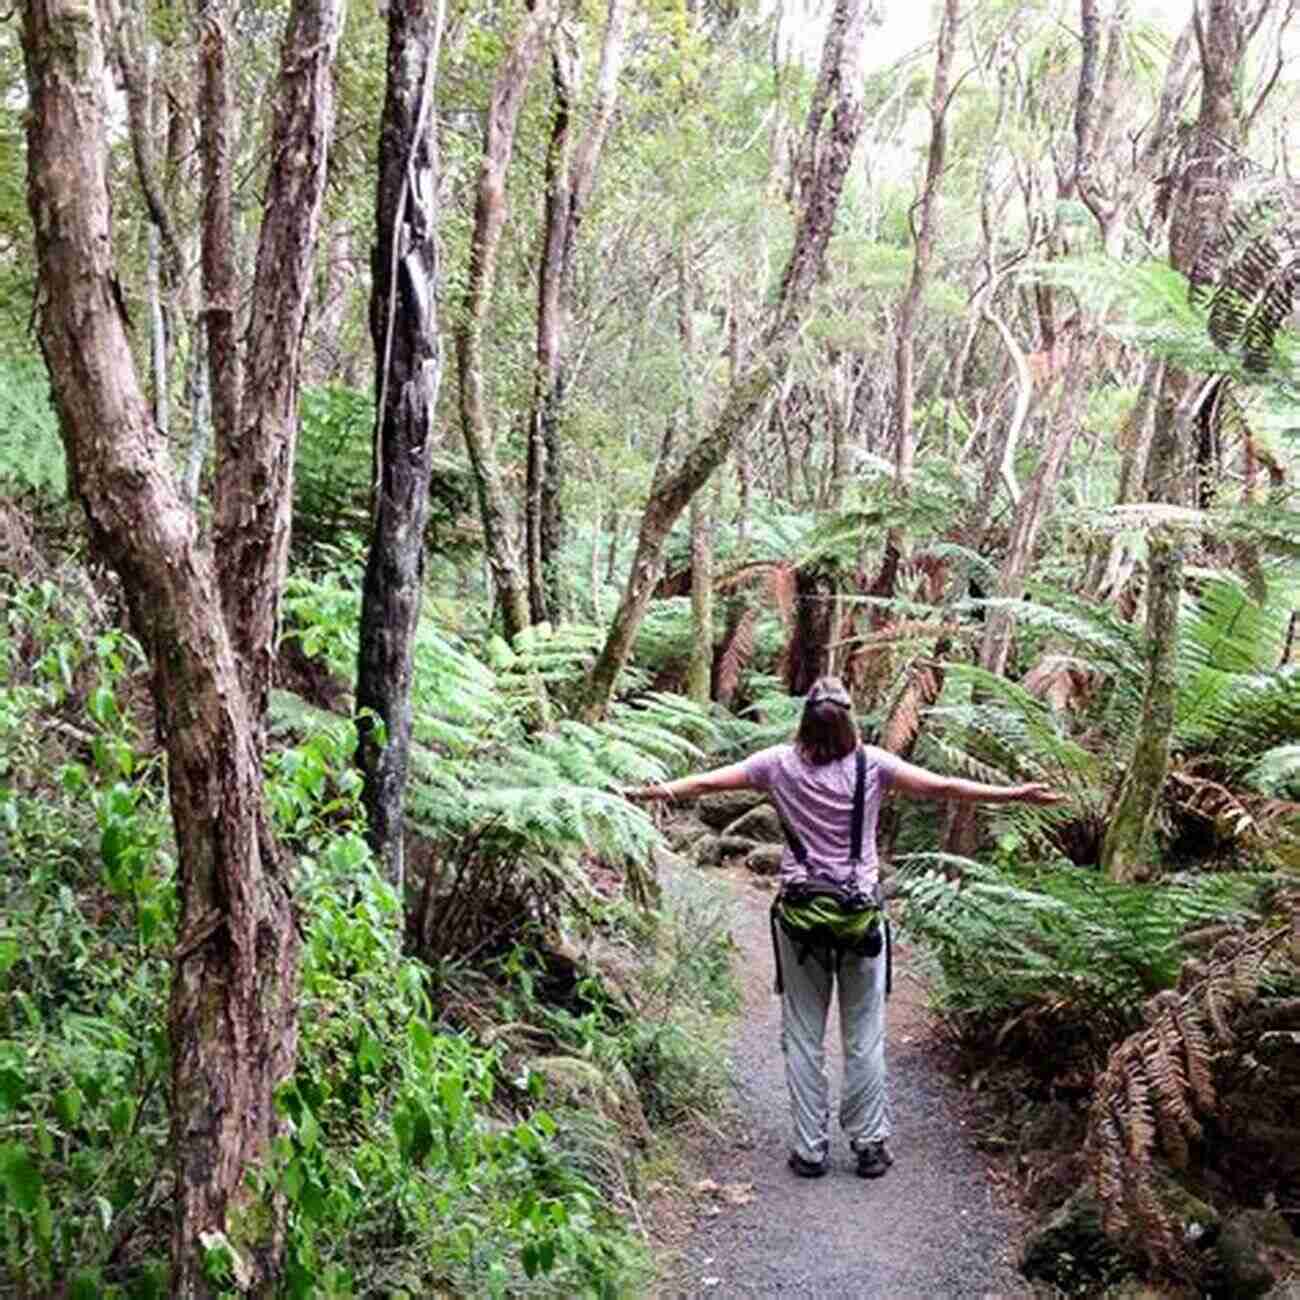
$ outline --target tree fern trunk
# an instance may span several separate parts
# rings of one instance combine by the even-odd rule
[[[1147,685],[1135,750],[1124,777],[1103,844],[1102,865],[1108,877],[1117,881],[1139,881],[1158,874],[1154,843],[1154,831],[1159,792],[1165,778],[1173,728],[1176,685],[1175,664],[1178,605],[1181,597],[1183,562],[1178,540],[1161,530],[1151,535],[1148,548]]]
[[[1146,693],[1134,751],[1103,846],[1102,866],[1113,880],[1134,880],[1153,870],[1152,839],[1159,797],[1167,772],[1174,721],[1176,626],[1183,576],[1182,556],[1175,538],[1153,533],[1149,546]],[[1208,0],[1198,32],[1202,86],[1194,152],[1180,177],[1169,236],[1171,264],[1189,274],[1205,241],[1221,230],[1230,194],[1220,167],[1242,135],[1234,87],[1247,42],[1247,17],[1235,0]],[[1156,502],[1177,500],[1180,447],[1197,402],[1195,381],[1188,373],[1171,366],[1165,370],[1146,475],[1147,496]]]

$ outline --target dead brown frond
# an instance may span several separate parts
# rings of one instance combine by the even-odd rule
[[[919,731],[922,712],[934,703],[942,689],[944,675],[942,666],[930,660],[917,659],[906,669],[901,688],[881,730],[881,746],[896,754],[903,754],[909,751]]]
[[[795,602],[797,592],[794,566],[788,563],[771,566],[767,575],[767,590],[778,610],[785,626],[789,628],[793,622]]]
[[[1173,805],[1183,814],[1210,827],[1218,841],[1225,845],[1233,845],[1279,864],[1284,863],[1296,847],[1295,825],[1300,824],[1300,803],[1232,789],[1223,782],[1197,772],[1194,764],[1171,768],[1168,787]]]
[[[1067,710],[1081,711],[1089,702],[1097,676],[1078,660],[1066,655],[1052,654],[1044,657],[1022,677],[1021,685],[1029,694],[1046,701],[1053,710],[1060,712]]]
[[[729,700],[737,688],[741,674],[751,658],[754,650],[754,627],[757,620],[758,610],[756,605],[748,604],[740,612],[734,626],[727,630],[719,656],[715,692],[716,698],[724,701]]]
[[[1168,1190],[1168,1175],[1160,1171],[1160,1162],[1174,1169],[1187,1169],[1193,1146],[1202,1140],[1204,1122],[1219,1117],[1214,1071],[1232,1066],[1245,1049],[1242,1036],[1271,966],[1294,961],[1288,926],[1252,931],[1236,929],[1218,939],[1206,961],[1191,959],[1185,964],[1178,991],[1166,990],[1153,997],[1144,1010],[1146,1026],[1113,1048],[1096,1085],[1085,1149],[1090,1174],[1101,1206],[1104,1231],[1112,1237],[1125,1236],[1151,1263],[1178,1276],[1192,1277],[1197,1265],[1188,1252],[1176,1202]]]

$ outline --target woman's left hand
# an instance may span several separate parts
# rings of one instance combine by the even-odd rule
[[[670,797],[662,785],[649,785],[647,786],[621,790],[622,796],[632,802],[645,803],[661,800]]]

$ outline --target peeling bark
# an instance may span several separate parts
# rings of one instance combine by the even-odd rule
[[[224,1230],[251,1269],[253,1294],[269,1294],[283,1238],[276,1215],[239,1213],[252,1196],[246,1177],[265,1157],[278,1126],[273,1092],[292,1072],[296,1052],[297,934],[286,875],[277,857],[263,800],[258,702],[244,688],[211,554],[199,544],[196,518],[181,494],[167,446],[154,423],[133,362],[111,257],[103,34],[96,8],[33,0],[23,8],[23,39],[31,104],[28,122],[29,195],[42,290],[37,323],[76,494],[85,510],[94,547],[121,577],[134,629],[149,655],[177,844],[180,915],[171,994],[172,1146],[176,1162],[170,1295],[203,1298],[216,1293],[204,1275],[201,1233]]]
[[[273,671],[283,581],[287,571],[300,377],[301,341],[310,294],[334,114],[333,61],[341,31],[343,0],[295,0],[290,11],[277,80],[271,153],[243,358],[244,380],[237,423],[223,418],[216,427],[218,465],[214,506],[214,536],[223,610],[255,718],[263,718]]]

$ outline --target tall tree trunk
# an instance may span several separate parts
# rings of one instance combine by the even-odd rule
[[[617,104],[619,79],[625,52],[630,0],[609,0],[593,105],[587,128],[574,149],[570,150],[570,129],[578,88],[573,53],[557,42],[552,58],[555,105],[546,169],[546,199],[543,244],[538,276],[537,367],[529,426],[526,497],[526,529],[530,610],[534,621],[560,618],[561,590],[558,555],[565,534],[562,514],[563,448],[560,432],[569,361],[568,340],[578,232],[590,197],[602,148]]]
[[[643,511],[636,552],[624,592],[602,650],[586,682],[583,712],[588,721],[603,717],[660,574],[663,542],[680,513],[726,457],[738,437],[758,421],[781,380],[825,258],[842,189],[864,121],[862,63],[868,0],[836,0],[824,47],[818,83],[834,87],[836,99],[828,130],[811,148],[816,161],[815,175],[803,198],[795,241],[784,272],[775,314],[741,379],[733,385],[712,429],[652,491]]]
[[[76,493],[86,512],[93,544],[121,577],[134,627],[149,655],[160,730],[168,757],[169,792],[177,845],[180,912],[171,999],[173,1214],[171,1295],[186,1298],[216,1294],[204,1271],[205,1235],[223,1231],[250,1268],[252,1293],[268,1294],[277,1271],[283,1236],[276,1216],[231,1214],[252,1197],[247,1175],[265,1158],[278,1125],[273,1093],[292,1071],[296,1052],[297,935],[287,880],[275,853],[262,791],[259,697],[246,689],[210,552],[198,544],[197,520],[180,493],[167,446],[153,421],[131,355],[111,253],[103,33],[98,8],[32,0],[23,9],[23,41],[30,95],[28,126],[29,193],[40,275],[39,331]],[[335,8],[296,3],[282,57],[285,80],[331,55]],[[297,334],[267,340],[290,365]],[[271,652],[239,627],[240,644],[260,657]],[[315,118],[316,104],[284,105]],[[292,437],[287,423],[272,430],[271,439]],[[246,541],[266,520],[253,518]]]
[[[1182,548],[1177,538],[1153,534],[1148,545],[1146,689],[1133,757],[1123,780],[1103,845],[1102,866],[1111,880],[1143,879],[1154,870],[1153,830],[1159,797],[1166,776],[1174,719],[1177,612],[1183,584]],[[1221,232],[1231,197],[1222,164],[1241,138],[1241,123],[1233,89],[1248,39],[1247,16],[1236,0],[1209,0],[1194,22],[1203,76],[1193,160],[1182,170],[1170,226],[1170,262],[1186,275],[1194,265],[1204,242]],[[1158,502],[1174,500],[1180,447],[1199,402],[1193,377],[1175,366],[1165,367],[1146,473],[1147,495]]]
[[[1041,458],[1018,506],[998,584],[998,596],[1007,599],[1018,599],[1022,596],[1039,531],[1050,510],[1064,457],[1079,426],[1084,390],[1081,354],[1084,350],[1083,332],[1074,334],[1074,351],[1067,384],[1051,423],[1051,432]],[[990,673],[1000,675],[1005,671],[1009,650],[1012,619],[1006,612],[995,610],[986,619],[980,657],[981,666]]]
[[[468,276],[460,318],[455,331],[462,432],[474,472],[487,555],[501,607],[506,638],[512,639],[530,623],[526,574],[521,574],[505,484],[497,457],[496,438],[490,425],[483,389],[483,337],[495,278],[496,260],[507,214],[506,182],[519,115],[528,83],[542,53],[556,14],[556,0],[536,0],[515,36],[495,81],[488,112],[477,187]]]
[[[357,678],[358,748],[370,842],[400,898],[404,882],[403,803],[411,741],[413,649],[421,611],[424,551],[437,399],[443,367],[438,331],[437,200],[439,175],[433,97],[444,14],[443,0],[392,0],[388,12],[387,88],[381,123],[376,205],[377,237],[372,256],[371,334],[375,352],[378,393],[372,491],[373,527],[363,586]]]
[[[1148,677],[1133,755],[1125,773],[1114,810],[1108,822],[1102,849],[1102,864],[1109,878],[1119,881],[1145,881],[1160,873],[1154,854],[1154,831],[1159,793],[1166,777],[1175,717],[1177,616],[1182,586],[1183,563],[1180,541],[1161,529],[1149,535],[1147,561],[1147,617],[1145,631]]]
[[[1082,357],[1086,347],[1084,332],[1080,329],[1072,334],[1073,355],[1067,371],[1068,379],[1050,423],[1051,432],[1045,449],[1017,509],[996,593],[1003,599],[1019,599],[1023,594],[1039,531],[1049,513],[1065,455],[1081,422],[1085,390]],[[987,614],[980,651],[980,666],[992,675],[1004,674],[1010,649],[1013,616],[1001,609],[992,609]],[[945,832],[944,847],[947,852],[968,855],[976,850],[978,822],[977,804],[954,805]]]
[[[944,0],[930,101],[931,132],[925,180],[917,204],[917,220],[913,230],[914,250],[909,284],[900,309],[895,338],[895,383],[894,422],[895,484],[904,493],[910,488],[915,452],[913,418],[916,323],[931,264],[936,226],[936,201],[945,166],[947,141],[946,118],[950,97],[949,84],[955,49],[956,31],[960,21],[960,0]]]
[[[697,704],[707,706],[711,697],[713,658],[714,577],[713,570],[713,514],[705,491],[701,488],[690,501],[691,609],[691,647],[687,673],[686,694]],[[694,289],[688,236],[683,235],[678,262],[679,341],[681,352],[683,422],[688,431],[695,428],[696,346]]]
[[[544,232],[538,275],[537,344],[533,402],[528,425],[525,500],[525,541],[530,617],[535,624],[549,620],[548,575],[555,558],[544,555],[543,499],[548,474],[558,475],[558,466],[551,463],[559,453],[557,429],[563,392],[560,383],[561,353],[564,346],[564,314],[563,255],[571,197],[568,186],[571,118],[576,81],[576,52],[568,48],[566,34],[558,31],[552,55],[554,102],[545,176],[546,191]]]
[[[1152,356],[1147,361],[1134,405],[1119,434],[1121,459],[1116,498],[1117,506],[1130,503],[1139,498],[1144,481],[1154,425],[1153,417],[1166,363],[1163,358]],[[1097,600],[1108,600],[1118,595],[1134,563],[1131,545],[1119,536],[1097,542],[1091,559],[1089,576],[1085,581],[1085,589]]]
[[[699,491],[692,499],[690,508],[691,548],[691,648],[687,677],[687,695],[698,704],[707,706],[711,698],[714,650],[714,569],[713,536],[715,504],[707,491]]]
[[[232,0],[197,0],[200,76],[198,103],[203,193],[200,254],[203,304],[201,312],[208,372],[207,393],[211,422],[211,441],[218,454],[239,438],[242,371],[239,344],[239,297],[235,262],[233,193],[234,107],[232,95],[228,28],[232,21]]]

